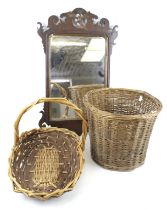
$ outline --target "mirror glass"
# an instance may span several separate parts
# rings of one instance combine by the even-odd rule
[[[49,79],[50,97],[65,97],[65,95],[69,97],[68,87],[77,85],[96,84],[104,84],[105,54],[105,40],[103,37],[77,36],[63,36],[51,35],[49,38],[49,43],[48,47],[49,51],[48,55],[49,57]],[[50,111],[50,120],[60,120],[61,117],[67,117],[67,119],[76,119],[76,115],[71,110],[67,110],[65,106],[56,104],[51,104]],[[67,91],[65,93],[59,88],[62,87]],[[58,83],[58,86],[54,85]]]

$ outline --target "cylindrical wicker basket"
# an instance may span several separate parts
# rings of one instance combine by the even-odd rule
[[[86,108],[87,106],[87,112],[90,137],[91,145],[91,153],[93,160],[102,166],[109,169],[125,171],[123,170],[131,170],[143,164],[145,159],[146,154],[149,140],[155,120],[162,107],[162,105],[160,101],[154,97],[147,93],[142,91],[125,89],[119,89],[103,88],[105,89],[93,90],[86,94],[83,100]]]
[[[13,183],[14,191],[23,193],[28,196],[34,197],[43,200],[45,200],[51,197],[57,197],[68,191],[72,189],[80,176],[82,169],[84,160],[83,155],[83,149],[87,132],[87,123],[83,117],[82,111],[77,107],[66,99],[62,98],[42,98],[33,103],[22,110],[15,123],[15,140],[13,149],[11,155],[9,159],[9,175]],[[74,110],[83,121],[82,128],[83,132],[81,136],[79,136],[74,132],[67,129],[62,128],[50,127],[40,128],[27,131],[19,135],[19,130],[18,126],[23,114],[36,105],[44,102],[50,102],[63,104]]]
[[[70,97],[71,98],[73,103],[77,105],[81,110],[82,108],[83,114],[84,112],[84,116],[87,120],[87,118],[86,110],[83,103],[83,98],[86,93],[91,90],[97,89],[104,88],[104,84],[90,84],[88,85],[81,85],[73,86],[69,87]]]

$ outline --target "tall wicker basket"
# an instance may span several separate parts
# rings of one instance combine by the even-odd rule
[[[70,97],[71,98],[73,103],[77,105],[81,110],[82,108],[83,114],[84,112],[84,116],[87,120],[86,108],[84,106],[83,102],[83,98],[86,93],[91,90],[102,88],[104,88],[104,84],[90,84],[88,85],[81,85],[73,86],[69,87]]]
[[[22,110],[17,119],[15,123],[15,138],[13,150],[11,155],[9,159],[9,175],[13,183],[14,191],[23,193],[29,196],[44,200],[45,200],[51,197],[57,197],[68,191],[72,189],[80,176],[82,169],[84,160],[83,155],[83,149],[87,132],[87,123],[83,117],[82,111],[77,107],[66,99],[62,98],[42,98],[33,103]],[[83,121],[82,128],[83,132],[81,136],[79,136],[74,132],[67,129],[62,128],[50,127],[40,128],[27,131],[19,135],[19,123],[24,113],[36,105],[44,102],[51,102],[63,104],[74,110]]]
[[[149,139],[152,131],[153,126],[157,116],[161,109],[162,105],[159,100],[147,93],[142,91],[125,89],[118,89],[104,88],[106,89],[93,90],[87,93],[84,98],[84,104],[87,108],[87,112],[90,135],[91,145],[91,153],[93,160],[102,166],[109,169],[125,171],[123,170],[131,170],[143,164],[145,160]]]

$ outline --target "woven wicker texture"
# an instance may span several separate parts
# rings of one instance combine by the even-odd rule
[[[91,145],[91,153],[93,160],[102,166],[109,169],[125,171],[123,170],[131,170],[143,164],[145,159],[149,140],[155,120],[162,107],[160,101],[149,94],[145,92],[141,91],[124,89],[119,89],[103,88],[105,89],[93,90],[87,93],[84,98],[84,103],[87,108],[87,112]]]
[[[71,98],[73,103],[77,105],[81,110],[82,108],[83,114],[84,112],[84,116],[87,120],[87,115],[86,108],[84,106],[83,102],[83,98],[86,93],[91,90],[102,88],[104,88],[104,84],[91,84],[93,85],[89,84],[91,85],[81,85],[73,86],[69,87],[70,97]]]
[[[83,117],[82,111],[73,104],[67,100],[63,98],[44,98],[37,101],[24,109],[23,110],[18,117],[15,123],[15,141],[12,153],[9,159],[9,175],[13,183],[14,191],[23,193],[30,196],[43,200],[45,200],[51,197],[57,197],[63,194],[63,193],[72,189],[80,176],[82,169],[84,160],[83,153],[83,149],[85,141],[87,130],[87,123]],[[83,121],[83,132],[81,136],[79,136],[74,132],[67,129],[62,128],[50,127],[34,129],[23,133],[19,136],[19,123],[24,113],[37,104],[43,102],[51,102],[64,104],[69,107],[75,110],[78,115]]]

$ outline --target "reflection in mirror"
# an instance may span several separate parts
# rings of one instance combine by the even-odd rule
[[[69,98],[69,91],[68,87],[77,85],[98,84],[104,84],[105,54],[105,39],[102,37],[91,37],[85,36],[87,37],[77,36],[63,36],[51,35],[49,38],[49,71],[50,69],[49,75],[50,97],[65,97]],[[59,119],[63,117],[69,119],[76,118],[76,115],[71,111],[67,111],[65,106],[59,105],[51,104],[50,111],[50,117],[52,120]],[[61,91],[64,89],[66,91]],[[61,86],[54,85],[56,84]]]
[[[54,82],[50,82],[50,96],[53,97],[62,97],[69,98],[69,95],[68,88],[70,85],[70,84],[68,80],[60,80],[56,79],[52,81]],[[50,106],[50,115],[52,119],[52,120],[56,120],[58,117],[62,119],[74,118],[74,116],[76,116],[73,110],[72,109],[68,109],[65,105],[53,103],[51,103]]]

